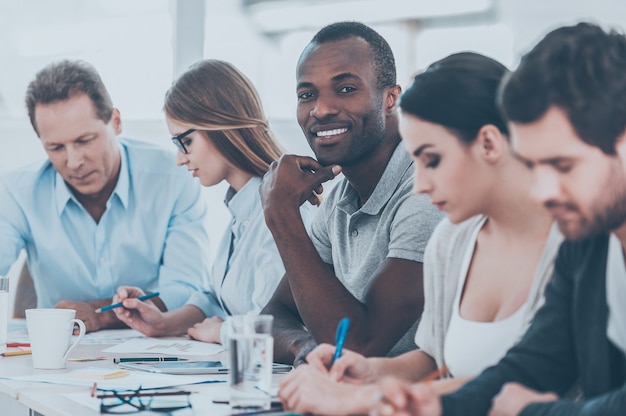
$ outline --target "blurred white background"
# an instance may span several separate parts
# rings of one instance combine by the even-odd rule
[[[123,117],[125,135],[171,146],[161,110],[164,93],[174,77],[195,61],[204,57],[230,60],[252,80],[260,92],[271,126],[288,151],[311,154],[295,121],[295,65],[300,52],[317,30],[328,23],[341,20],[360,20],[377,29],[390,43],[396,56],[400,84],[406,85],[413,74],[435,60],[457,51],[472,50],[492,56],[511,68],[515,67],[520,57],[552,28],[581,21],[590,21],[621,31],[626,21],[626,0],[255,0],[20,0],[0,0],[0,170],[9,169],[45,156],[28,121],[23,101],[26,88],[36,72],[51,61],[66,58],[87,60],[97,67]],[[225,186],[205,190],[212,214],[210,220],[213,251],[229,215],[222,204]]]

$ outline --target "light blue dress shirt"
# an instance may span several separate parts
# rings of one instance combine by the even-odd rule
[[[184,168],[175,166],[175,153],[154,144],[120,138],[121,168],[118,182],[107,204],[106,209],[98,224],[76,199],[66,184],[48,160],[3,173],[0,179],[0,274],[6,273],[16,260],[21,249],[25,249],[38,300],[38,307],[52,307],[61,300],[86,301],[111,298],[119,285],[133,285],[148,291],[160,291],[160,296],[169,310],[181,307],[193,293],[202,289],[202,283],[208,279],[208,233],[203,220],[207,211],[199,186]]]
[[[259,191],[262,178],[252,177],[237,193],[230,187],[224,202],[233,217],[221,240],[210,275],[208,292],[198,293],[192,296],[188,303],[201,309],[207,317],[218,316],[224,319],[232,315],[251,313],[259,313],[269,301],[284,274],[284,266],[272,235],[265,222]],[[305,225],[309,225],[312,209],[307,202],[301,210]],[[224,344],[226,325],[222,325],[221,339]]]

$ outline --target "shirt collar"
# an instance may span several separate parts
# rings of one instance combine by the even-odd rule
[[[396,191],[399,185],[404,182],[404,178],[408,171],[412,169],[413,163],[411,158],[405,150],[401,141],[397,146],[392,155],[380,179],[373,192],[366,202],[359,210],[359,211],[369,215],[377,215],[386,204]],[[353,198],[359,198],[357,193],[349,184],[345,191],[344,196],[338,205],[345,210],[348,206],[353,204]]]
[[[231,213],[235,222],[241,222],[251,219],[261,208],[261,203],[259,193],[259,188],[261,181],[261,177],[252,177],[238,192],[231,188],[228,189],[224,202]]]
[[[131,169],[126,150],[125,146],[121,142],[119,145],[119,149],[121,157],[120,175],[119,176],[118,181],[112,195],[117,195],[124,208],[128,208],[128,205],[130,197],[130,169]]]
[[[110,202],[114,194],[117,196],[125,209],[128,205],[130,184],[130,178],[129,165],[126,150],[120,142],[119,146],[119,150],[121,157],[121,161],[120,172],[117,183],[109,200]],[[57,209],[60,216],[69,202],[71,200],[80,205],[72,193],[69,187],[60,174],[56,171],[54,184],[55,188],[55,194]]]

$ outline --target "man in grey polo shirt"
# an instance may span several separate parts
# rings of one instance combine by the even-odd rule
[[[301,156],[286,156],[271,166],[261,188],[266,220],[276,242],[287,272],[263,313],[274,314],[275,361],[299,364],[318,342],[334,343],[337,324],[344,317],[349,317],[352,323],[344,346],[367,355],[396,355],[415,347],[412,340],[423,306],[422,269],[423,253],[430,234],[441,217],[424,196],[417,196],[411,192],[413,164],[400,143],[396,106],[401,90],[396,81],[394,57],[387,42],[371,28],[357,22],[341,22],[323,28],[306,47],[299,60],[297,69],[298,121],[317,159]],[[330,192],[313,221],[309,236],[300,216],[299,207],[308,200],[317,204],[324,183],[341,172],[345,177]]]

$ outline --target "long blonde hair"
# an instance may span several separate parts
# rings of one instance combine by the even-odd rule
[[[166,94],[164,108],[167,116],[202,132],[214,144],[224,157],[237,167],[256,176],[263,176],[267,171],[270,163],[278,159],[284,152],[270,131],[258,93],[248,78],[229,62],[211,59],[198,61],[193,65],[175,81]]]

